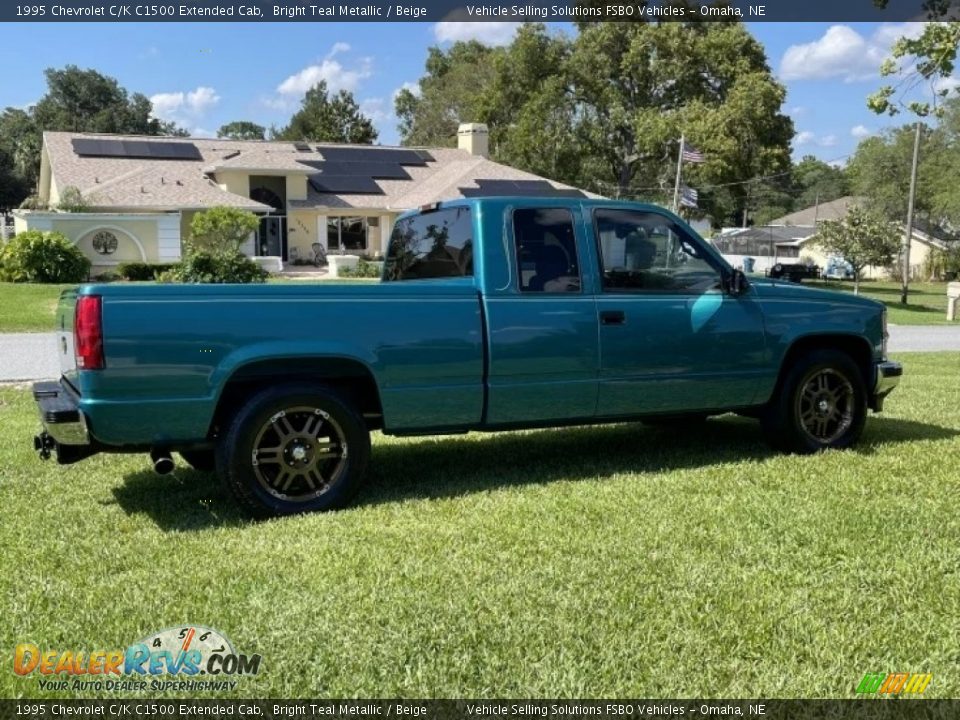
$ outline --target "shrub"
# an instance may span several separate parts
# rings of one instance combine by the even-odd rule
[[[342,268],[338,273],[340,277],[361,278],[380,278],[382,273],[382,263],[376,262],[369,262],[363,259],[360,259],[356,268]]]
[[[116,272],[121,278],[132,281],[150,281],[155,280],[157,275],[167,272],[176,266],[172,263],[156,263],[136,262],[120,263],[116,268]]]
[[[209,210],[197,213],[191,221],[191,246],[199,251],[218,252],[237,251],[242,243],[259,227],[258,217],[250,212],[228,207],[214,207]]]
[[[57,209],[64,212],[72,212],[76,213],[87,212],[89,209],[89,204],[83,196],[80,190],[74,186],[67,186],[61,191]]]
[[[61,233],[32,230],[18,234],[0,250],[0,279],[13,282],[61,283],[83,282],[88,278],[91,264],[89,259]]]
[[[237,250],[214,252],[192,249],[183,260],[168,271],[158,275],[157,279],[164,282],[199,283],[263,283],[270,274],[255,262]]]

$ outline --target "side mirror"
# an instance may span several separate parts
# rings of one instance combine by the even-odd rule
[[[742,270],[737,269],[733,269],[727,280],[727,292],[734,297],[738,297],[742,295],[747,291],[749,284],[746,276]]]

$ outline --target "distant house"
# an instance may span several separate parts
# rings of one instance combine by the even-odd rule
[[[844,219],[850,208],[864,202],[861,198],[847,196],[842,198],[810,207],[773,220],[768,225],[745,228],[726,228],[711,240],[732,265],[742,266],[744,257],[753,257],[756,261],[755,270],[762,272],[779,262],[788,263],[808,262],[825,268],[829,255],[815,243],[818,225],[824,221]],[[943,249],[946,243],[915,227],[911,239],[910,263],[912,276],[919,276],[931,250],[935,248]],[[864,271],[864,278],[882,278],[889,274],[887,268],[869,266]]]
[[[586,196],[582,191],[488,160],[487,126],[467,123],[459,128],[459,148],[412,148],[198,138],[177,138],[56,132],[44,132],[38,196],[51,210],[15,210],[15,229],[59,230],[74,242],[93,260],[95,275],[125,261],[170,262],[179,259],[195,213],[218,205],[246,209],[261,216],[259,228],[243,248],[248,255],[273,259],[275,267],[292,260],[312,260],[317,245],[330,252],[377,255],[384,254],[395,217],[401,212],[441,200],[480,195],[535,194]],[[80,212],[61,212],[56,210],[67,187],[77,188],[87,206]]]

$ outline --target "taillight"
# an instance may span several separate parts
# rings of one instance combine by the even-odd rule
[[[78,369],[91,370],[104,369],[104,361],[102,327],[102,305],[100,295],[79,296],[75,310],[74,339],[76,362]]]

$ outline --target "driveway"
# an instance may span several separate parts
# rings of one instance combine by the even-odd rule
[[[59,377],[59,361],[55,333],[2,333],[0,337],[0,382],[52,379]]]
[[[54,379],[59,376],[59,363],[55,335],[51,333],[0,333],[0,382]],[[960,351],[960,324],[949,326],[890,326],[889,352],[894,353],[940,351]]]

